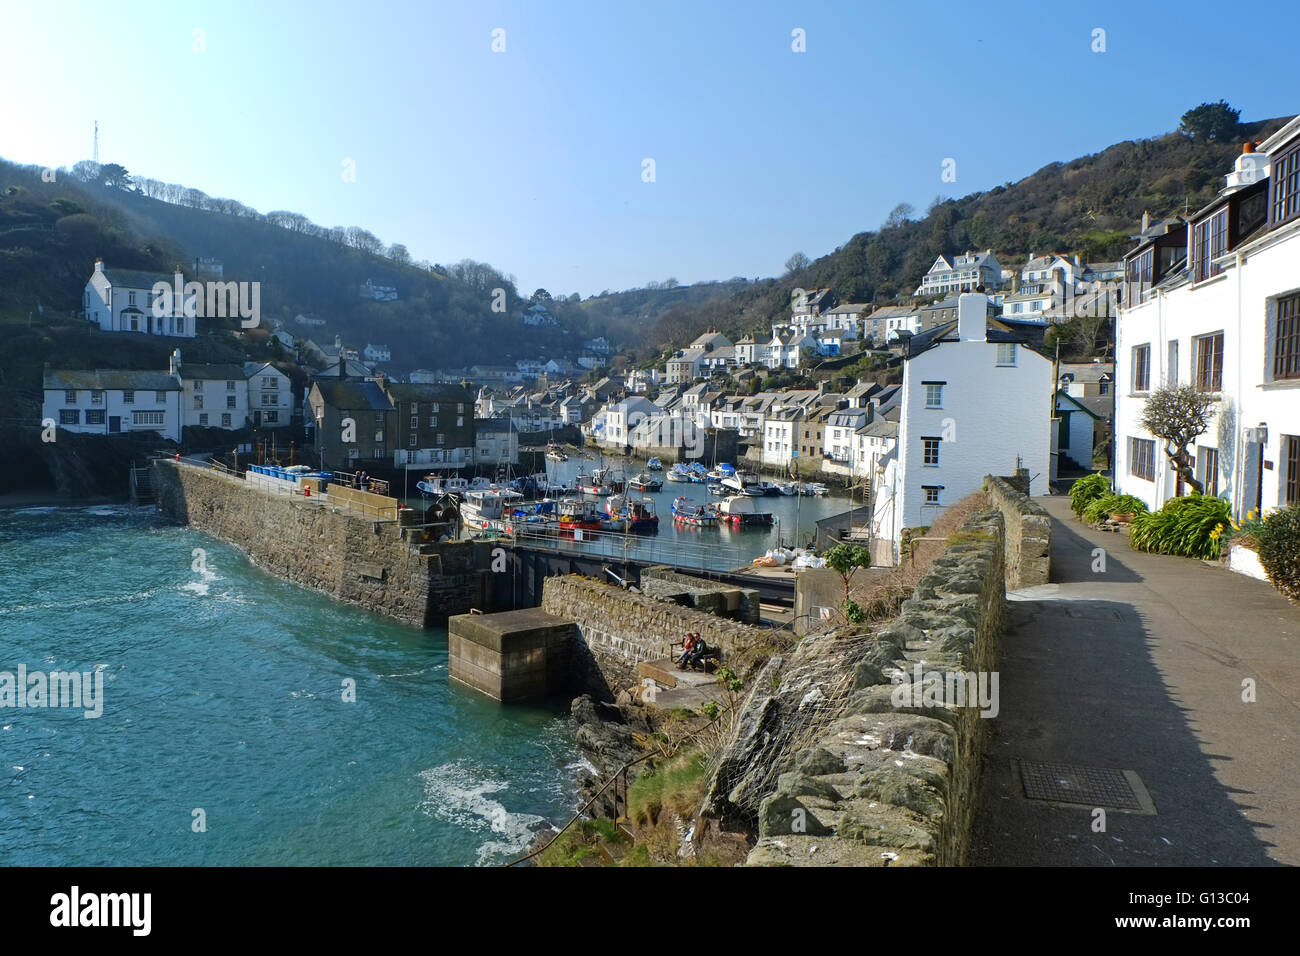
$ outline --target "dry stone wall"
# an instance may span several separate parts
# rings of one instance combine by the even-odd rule
[[[1049,583],[1050,576],[1051,522],[1048,513],[1011,482],[1015,480],[988,475],[985,480],[985,490],[1004,518],[1006,537],[1006,584],[1011,590]]]
[[[236,546],[260,567],[291,582],[323,592],[335,598],[419,627],[441,623],[450,615],[484,607],[486,577],[490,564],[490,545],[473,542],[418,543],[417,536],[396,523],[332,510],[327,499],[307,499],[264,491],[217,471],[161,460],[154,463],[154,484],[160,509],[169,516]]]
[[[961,866],[968,856],[976,787],[990,719],[996,711],[996,674],[1005,601],[1003,520],[997,511],[975,515],[931,567],[896,619],[871,635],[828,634],[804,638],[788,658],[772,658],[756,678],[705,798],[706,813],[756,833],[759,838],[747,861],[749,865]],[[984,675],[985,698],[965,698],[945,690],[961,675]]]

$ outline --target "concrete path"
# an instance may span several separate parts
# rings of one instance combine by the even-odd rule
[[[1134,552],[1123,535],[1094,531],[1072,517],[1065,497],[1038,498],[1053,517],[1052,584],[1010,594],[1000,676],[1000,710],[983,768],[971,862],[976,865],[1237,865],[1300,864],[1300,611],[1267,584],[1195,560]],[[1026,799],[1016,763],[1020,759],[1136,771],[1151,796],[1155,816],[1107,811],[1106,832],[1093,832],[1092,810]],[[1243,679],[1254,680],[1256,702],[1243,703]],[[1105,572],[1093,572],[1096,548],[1105,549]]]

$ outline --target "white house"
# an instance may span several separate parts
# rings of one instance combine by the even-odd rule
[[[42,418],[53,422],[58,428],[77,433],[109,435],[145,431],[155,432],[163,439],[179,442],[182,434],[181,383],[178,373],[179,356],[174,354],[169,372],[121,370],[45,370]]]
[[[763,441],[760,458],[761,464],[786,468],[791,460],[798,457],[798,433],[799,425],[804,416],[804,408],[797,406],[789,406],[776,411],[770,411],[763,421]]]
[[[792,369],[800,367],[804,348],[818,352],[818,343],[808,334],[797,329],[777,326],[773,330],[772,338],[768,345],[768,366],[773,369],[788,368]]]
[[[476,419],[474,423],[475,449],[474,461],[479,464],[502,465],[514,465],[518,459],[518,433],[512,419],[508,418]]]
[[[385,345],[376,345],[367,343],[363,351],[364,358],[370,362],[390,362],[392,357],[391,350]]]
[[[630,442],[630,433],[640,421],[662,414],[664,409],[641,396],[634,396],[617,403],[608,405],[604,410],[604,424],[603,441],[614,446],[627,446]]]
[[[162,283],[172,290],[176,281],[175,275],[105,267],[103,260],[96,260],[83,294],[83,312],[86,319],[95,323],[105,332],[134,332],[173,337],[194,337],[196,333],[196,314],[199,310],[194,296],[153,296],[155,284]]]
[[[1197,478],[1208,493],[1227,498],[1238,516],[1255,509],[1271,510],[1300,500],[1300,119],[1296,117],[1256,147],[1248,143],[1219,197],[1184,221],[1144,228],[1139,244],[1125,258],[1124,297],[1117,321],[1115,475],[1119,490],[1141,497],[1154,510],[1180,491],[1162,444],[1139,425],[1146,398],[1164,382],[1188,383],[1215,396],[1212,422],[1192,447]]]
[[[914,294],[920,296],[946,295],[954,292],[972,291],[981,286],[991,291],[1001,284],[1002,268],[990,249],[982,253],[969,252],[951,257],[939,256],[932,265]]]
[[[248,410],[254,426],[275,428],[289,426],[292,422],[293,399],[291,381],[287,375],[269,363],[247,362],[242,365],[247,384]]]
[[[891,539],[894,562],[899,558],[898,547],[902,529],[931,525],[952,503],[981,488],[986,475],[1012,475],[1020,465],[1030,472],[1030,494],[1045,494],[1050,471],[1053,368],[1051,360],[1020,343],[1013,334],[987,328],[988,296],[976,292],[960,295],[957,321],[912,337],[904,367],[896,459],[887,472],[876,499],[890,504],[873,518],[873,537]]]
[[[214,365],[180,364],[180,375],[183,387],[182,407],[184,427],[217,427],[230,430],[243,429],[249,422],[248,383],[243,365],[227,364]]]

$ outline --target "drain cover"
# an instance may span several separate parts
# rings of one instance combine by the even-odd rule
[[[1154,813],[1154,807],[1146,790],[1135,772],[1115,769],[1021,760],[1019,766],[1025,796],[1031,799],[1093,807],[1105,807],[1142,813]]]

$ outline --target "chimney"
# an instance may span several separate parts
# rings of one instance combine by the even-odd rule
[[[1141,223],[1141,233],[1144,234],[1150,229],[1150,219],[1148,211],[1144,210]]]
[[[1080,255],[1076,253],[1073,256],[1073,264],[1076,269],[1080,269],[1082,265]]]
[[[987,296],[979,293],[964,293],[959,297],[958,310],[958,337],[961,342],[986,342],[986,331],[988,300]]]
[[[181,353],[179,348],[173,350],[170,358],[169,371],[172,376],[179,376],[181,365]]]
[[[104,267],[104,263],[102,258],[96,258],[94,265],[94,272],[103,272]]]
[[[1256,152],[1255,143],[1246,141],[1243,145],[1242,153],[1236,159],[1233,172],[1226,175],[1225,190],[1234,190],[1263,181],[1268,174],[1269,160],[1267,154]]]

